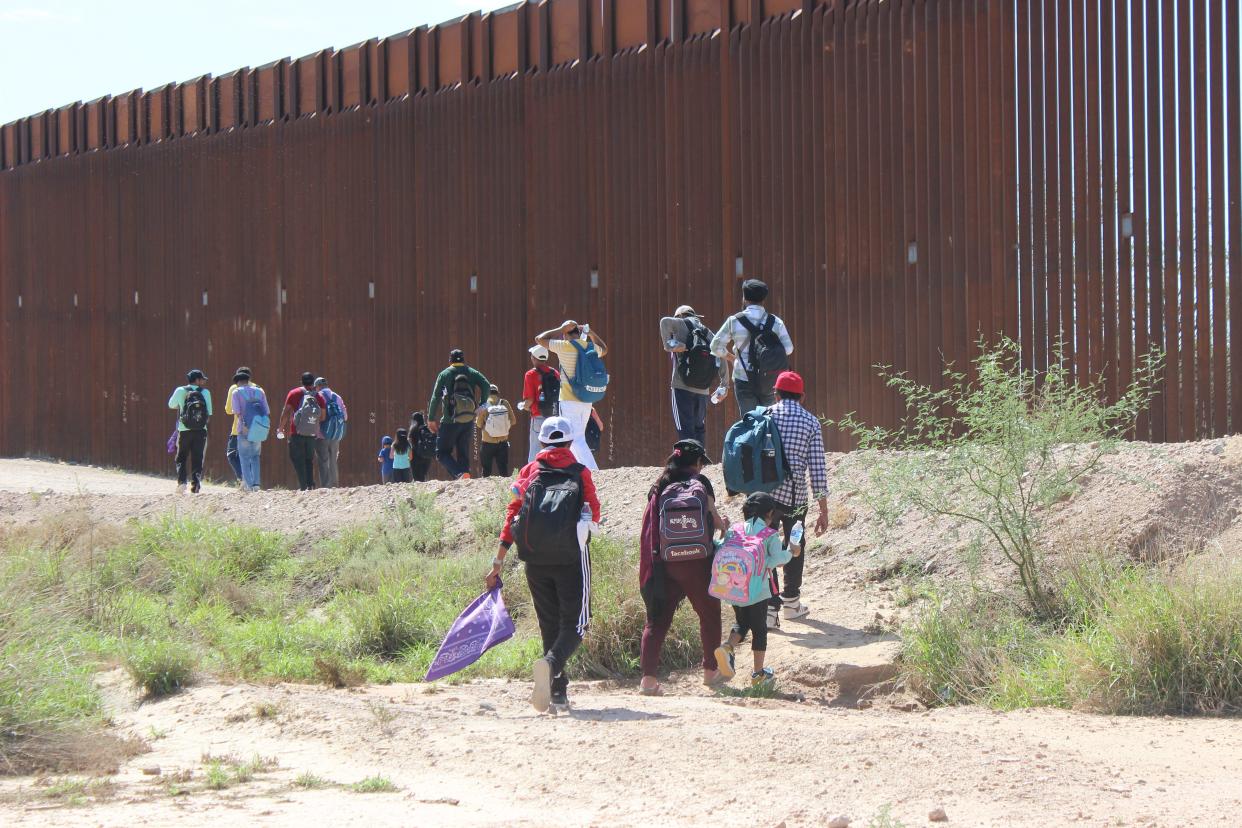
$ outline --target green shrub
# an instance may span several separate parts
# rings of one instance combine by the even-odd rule
[[[1101,381],[1073,375],[1071,362],[1058,348],[1043,372],[1023,367],[1020,344],[1003,337],[994,347],[981,340],[971,377],[945,366],[942,388],[921,384],[904,375],[885,371],[886,383],[904,400],[908,414],[899,429],[869,427],[849,415],[836,425],[855,436],[865,451],[861,461],[870,466],[870,484],[863,495],[881,517],[893,522],[909,509],[970,524],[1008,559],[1030,608],[1043,618],[1052,619],[1056,611],[1043,578],[1041,513],[1048,506],[1071,495],[1082,478],[1094,471],[1123,438],[1152,399],[1162,360],[1154,351],[1141,360],[1131,382],[1117,401],[1107,405]]]
[[[197,660],[192,648],[178,642],[170,641],[138,639],[130,643],[124,655],[124,664],[134,683],[149,697],[156,698],[172,694],[190,683]]]
[[[397,785],[387,778],[382,776],[377,775],[362,779],[350,786],[351,790],[358,793],[389,793],[401,790]]]

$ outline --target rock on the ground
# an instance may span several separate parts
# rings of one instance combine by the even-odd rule
[[[851,821],[846,815],[836,815],[829,819],[827,824],[827,828],[849,828]]]
[[[943,807],[937,807],[928,813],[928,821],[942,823],[948,821],[947,813]]]

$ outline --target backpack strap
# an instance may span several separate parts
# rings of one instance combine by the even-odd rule
[[[755,326],[753,322],[752,323],[744,311],[734,316],[735,320],[744,327],[753,339],[760,332],[760,328]]]
[[[767,314],[761,327],[763,333],[771,333],[774,329],[776,318],[771,314]]]

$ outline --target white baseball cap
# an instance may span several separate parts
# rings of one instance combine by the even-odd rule
[[[528,351],[532,357],[540,361],[547,361],[550,355],[548,349],[540,344],[537,344],[528,349]]]
[[[572,423],[564,417],[549,417],[543,423],[540,429],[539,436],[540,442],[544,444],[560,443],[573,440],[574,436]]]

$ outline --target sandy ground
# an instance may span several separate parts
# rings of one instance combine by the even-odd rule
[[[805,622],[788,622],[771,637],[769,656],[787,695],[781,699],[741,701],[712,695],[689,674],[672,679],[663,698],[638,697],[633,685],[573,684],[574,713],[556,718],[536,716],[527,703],[528,683],[484,682],[458,686],[401,685],[336,691],[312,686],[203,683],[165,701],[141,704],[119,672],[101,675],[118,731],[144,738],[152,750],[119,767],[112,795],[83,807],[61,807],[42,794],[48,780],[0,780],[0,824],[41,825],[631,825],[822,826],[839,813],[866,827],[886,807],[906,826],[927,825],[931,809],[943,807],[954,825],[1224,826],[1241,824],[1242,729],[1235,720],[1107,718],[1054,710],[999,714],[968,707],[929,711],[899,695],[856,700],[866,685],[892,674],[897,642],[883,627],[899,615],[892,584],[879,576],[896,563],[928,563],[950,578],[965,535],[960,526],[910,518],[877,544],[875,519],[858,496],[860,476],[853,457],[833,455],[832,530],[809,553],[805,598],[815,611]],[[1065,544],[1109,542],[1139,555],[1163,544],[1194,544],[1232,555],[1242,537],[1242,438],[1192,444],[1128,447],[1047,518],[1051,533]],[[72,515],[107,524],[181,513],[252,524],[293,535],[318,534],[380,515],[410,494],[406,487],[366,487],[309,493],[212,491],[196,496],[172,496],[169,481],[62,464],[0,460],[0,527]],[[626,538],[636,534],[652,469],[614,469],[598,474],[607,531]],[[452,526],[467,531],[471,512],[499,507],[502,482],[427,483]],[[271,756],[280,766],[220,792],[204,787],[203,755]],[[355,794],[347,785],[378,773],[400,786],[397,793]],[[300,790],[291,781],[307,771],[333,783],[320,790]],[[725,501],[721,511],[736,514],[740,504]]]

